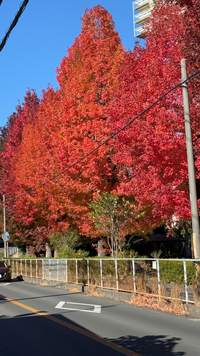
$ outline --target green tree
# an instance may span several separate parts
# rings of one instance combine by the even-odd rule
[[[90,216],[92,217],[95,224],[95,228],[104,236],[107,237],[107,242],[109,247],[111,251],[112,256],[117,256],[118,251],[121,250],[124,243],[124,237],[128,232],[130,224],[128,223],[132,220],[133,214],[133,205],[130,200],[133,200],[133,198],[120,196],[106,192],[98,195],[98,197],[92,202],[88,204],[90,208]]]
[[[80,236],[77,231],[71,228],[68,229],[61,232],[55,232],[50,234],[49,237],[50,235],[49,241],[50,239],[50,244],[54,250],[56,250],[59,252],[64,248],[67,246],[71,249],[73,249],[79,246],[80,244]]]
[[[81,243],[81,238],[77,231],[71,228],[68,228],[68,229],[61,232],[57,232],[51,233],[49,238],[51,247],[58,252],[58,257],[63,258],[83,258],[87,257],[89,253],[80,249],[77,252],[76,249]]]

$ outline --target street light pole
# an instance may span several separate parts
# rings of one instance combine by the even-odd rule
[[[194,258],[200,258],[200,238],[199,217],[197,199],[196,181],[195,174],[194,158],[193,149],[193,144],[190,117],[190,111],[189,102],[188,89],[187,82],[182,84],[183,96],[184,115],[185,121],[185,132],[186,138],[187,158],[188,167],[189,183],[190,199],[191,207],[192,229],[193,232],[192,239],[192,252]],[[181,67],[182,81],[187,80],[186,61],[185,59],[181,59]]]

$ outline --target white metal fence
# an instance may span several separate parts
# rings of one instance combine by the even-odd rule
[[[171,299],[173,287],[179,285],[180,298],[182,301],[194,303],[198,288],[193,289],[195,283],[199,283],[194,279],[198,274],[200,260],[178,259],[128,258],[116,258],[94,259],[86,259],[11,259],[6,262],[11,265],[12,278],[19,276],[66,283],[83,284],[88,286],[92,285],[96,287],[111,289],[118,291],[125,291],[137,293],[145,293],[156,296]],[[177,273],[172,274],[173,270],[178,272],[179,277],[177,282]],[[144,288],[143,292],[140,288]]]
[[[17,247],[13,246],[9,247],[8,248],[8,255],[11,256],[15,254],[16,252],[17,254],[17,249],[18,251]],[[0,248],[0,253],[4,253],[4,248]]]

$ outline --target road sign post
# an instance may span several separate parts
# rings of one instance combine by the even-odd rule
[[[2,235],[2,239],[4,240],[4,258],[8,258],[8,250],[7,243],[9,239],[9,233],[5,231]]]

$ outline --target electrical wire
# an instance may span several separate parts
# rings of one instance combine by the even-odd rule
[[[6,33],[0,45],[0,53],[4,47],[11,32],[16,25],[20,17],[25,9],[27,4],[28,4],[29,0],[24,0],[15,16],[15,17]],[[0,0],[0,6],[1,4],[3,0]]]
[[[134,122],[134,121],[147,112],[152,108],[159,102],[162,100],[171,92],[182,86],[183,86],[184,83],[188,83],[189,81],[195,77],[200,74],[200,70],[191,75],[185,80],[178,84],[173,87],[166,92],[153,103],[137,115],[127,123],[120,129],[113,134],[105,140],[95,148],[78,160],[59,173],[43,183],[34,188],[33,188],[22,194],[11,198],[7,200],[6,201],[6,202],[15,200],[19,198],[24,196],[29,195],[33,192],[34,192],[40,188],[44,187],[44,186],[53,181],[84,160],[95,152],[101,147],[107,143],[117,135],[121,132],[123,131]]]

